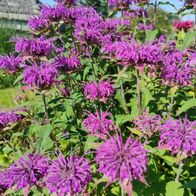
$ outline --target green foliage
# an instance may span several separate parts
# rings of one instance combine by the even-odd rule
[[[168,182],[166,186],[166,196],[183,196],[184,194],[184,188],[183,190],[182,185],[180,182],[170,181],[172,182]]]
[[[36,127],[37,130],[36,131],[37,133],[36,134],[38,137],[38,149],[41,154],[50,149],[53,147],[53,142],[50,137],[51,132],[52,134],[52,129],[53,129],[51,125],[43,125],[45,126],[40,126]]]
[[[157,29],[150,31],[151,30],[146,30],[146,37],[145,41],[147,42],[151,42],[154,41],[154,40],[156,37],[158,33],[158,30]]]
[[[190,31],[186,33],[182,30],[178,33],[177,47],[181,50],[185,50],[187,48],[192,47],[195,45],[196,39],[195,41],[196,37],[196,32],[194,30],[190,30]]]
[[[179,109],[177,113],[177,115],[179,115],[184,112],[186,112],[191,108],[195,108],[196,106],[196,99],[189,99],[189,100],[183,103],[183,104]]]

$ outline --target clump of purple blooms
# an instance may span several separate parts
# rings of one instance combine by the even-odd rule
[[[147,137],[151,137],[154,134],[160,131],[161,131],[161,116],[159,115],[151,115],[147,113],[149,112],[145,111],[144,111],[143,115],[141,115],[135,118],[134,121],[133,121],[136,126],[137,129],[143,133],[143,134],[149,136]]]
[[[22,115],[17,113],[17,111],[7,111],[3,112],[0,112],[0,128],[3,128],[7,126],[8,124],[17,122],[23,119],[25,117]]]
[[[17,72],[22,66],[22,60],[20,56],[16,56],[16,58],[12,53],[10,56],[6,55],[1,56],[0,59],[0,69],[4,69],[3,70],[8,72],[11,73]]]
[[[63,20],[69,17],[70,14],[68,8],[61,4],[58,4],[58,5],[54,7],[44,6],[42,8],[40,12],[40,17],[47,20],[47,21],[52,22],[57,22],[61,20]]]
[[[104,45],[102,49],[103,52],[110,55],[111,59],[115,59],[124,65],[129,65],[138,63],[139,59],[139,56],[138,51],[139,45],[133,40],[131,41],[117,41],[113,43],[111,43],[109,42]]]
[[[35,16],[31,17],[28,21],[28,25],[29,29],[30,29],[35,32],[43,31],[43,30],[48,28],[49,24],[48,20],[47,19]]]
[[[159,63],[161,62],[164,56],[159,44],[144,44],[140,46],[139,53],[140,59],[140,63],[150,64],[154,64]]]
[[[88,99],[92,101],[97,100],[101,101],[102,102],[106,102],[109,97],[113,96],[115,90],[110,81],[106,81],[102,80],[99,83],[95,82],[95,81],[91,83],[86,83],[85,86],[84,91],[85,97],[86,95]]]
[[[165,148],[171,151],[173,155],[174,154],[183,154],[183,153],[189,156],[192,155],[194,155],[196,152],[196,121],[189,121],[187,117],[188,116],[186,116],[183,121],[179,118],[178,120],[171,119],[166,121],[162,126],[159,144],[160,149],[161,148]]]
[[[125,26],[128,30],[130,28],[131,24],[130,20],[129,20],[125,18],[126,19],[114,18],[110,18],[106,19],[103,23],[103,29],[106,31],[115,31],[119,28],[122,27],[124,28]]]
[[[180,51],[173,51],[165,56],[165,61],[163,66],[161,70],[161,76],[163,79],[165,84],[169,85],[170,86],[186,86],[191,84],[191,79],[193,78],[193,74],[192,73],[194,68],[191,64],[189,59],[185,62],[184,63],[183,57],[183,53]]]
[[[124,65],[138,65],[140,66],[142,64],[156,64],[162,61],[163,57],[163,53],[160,47],[160,45],[156,44],[138,44],[135,40],[123,41],[125,40],[121,41],[117,41],[113,43],[108,42],[102,47],[103,52],[110,55],[111,59],[115,59]]]
[[[82,15],[82,17],[78,17],[75,22],[75,29],[74,36],[82,43],[86,43],[99,44],[102,36],[101,32],[102,30],[102,18],[95,12],[93,15],[93,17],[90,17],[86,14]]]
[[[78,193],[82,193],[86,188],[88,184],[91,180],[91,168],[87,160],[81,157],[73,156],[72,155],[68,157],[61,156],[54,160],[48,170],[46,178],[46,186],[50,191],[51,193],[55,193],[58,195],[63,195],[68,194],[73,195]]]
[[[141,144],[137,141],[132,139],[131,136],[127,139],[125,143],[124,144],[122,136],[121,134],[112,137],[103,143],[101,146],[97,151],[96,157],[96,161],[99,166],[98,170],[110,179],[110,182],[114,182],[119,181],[122,185],[124,181],[128,180],[133,181],[131,180],[137,179],[143,181],[144,181],[144,172],[146,172],[146,168],[148,160],[147,159],[147,153],[142,144]]]
[[[22,156],[19,160],[12,164],[10,168],[9,168],[2,174],[2,178],[1,180],[10,188],[16,185],[16,189],[21,189],[26,187],[30,187],[34,185],[37,185],[43,181],[43,177],[45,176],[48,169],[49,163],[47,158],[36,153],[34,154],[29,154],[28,152],[26,156]]]
[[[153,30],[155,28],[153,24],[146,24],[146,25],[142,23],[139,23],[138,25],[138,29],[141,30]]]
[[[57,83],[57,80],[58,72],[55,66],[56,65],[45,63],[47,62],[41,62],[41,65],[39,66],[36,64],[31,65],[33,66],[27,66],[24,71],[23,76],[23,83],[31,87],[34,87],[40,89],[46,89],[51,87],[52,85]]]
[[[39,56],[37,57],[44,56],[50,55],[54,48],[53,39],[48,39],[43,36],[42,36],[38,38],[30,38],[32,39],[24,38],[16,38],[15,41],[16,41],[15,50],[18,53],[22,53],[27,56]]]
[[[67,56],[59,56],[55,61],[56,67],[61,71],[64,73],[69,72],[75,71],[80,68],[82,67],[80,66],[82,66],[79,58],[75,56],[65,57]]]
[[[106,111],[104,112],[100,112],[96,111],[93,115],[93,113],[88,113],[88,117],[83,120],[83,124],[86,129],[90,134],[101,137],[101,138],[105,139],[109,132],[109,131],[113,130],[114,126],[114,125],[111,119],[112,115],[112,114]]]

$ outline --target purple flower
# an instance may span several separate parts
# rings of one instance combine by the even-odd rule
[[[23,115],[19,114],[17,114],[17,111],[9,111],[5,112],[0,112],[0,128],[6,127],[8,124],[17,122],[23,119],[24,117]]]
[[[99,83],[99,87],[98,87],[99,89],[99,93],[100,99],[103,103],[104,102],[108,99],[106,98],[113,96],[114,92],[115,91],[113,86],[112,85],[110,81],[105,81],[101,80]]]
[[[56,80],[58,76],[58,73],[56,68],[53,64],[51,65],[48,64],[44,62],[41,62],[41,65],[39,66],[35,64],[32,66],[27,66],[24,71],[23,74],[23,83],[29,86],[34,87],[41,89],[49,88],[50,87],[57,82]]]
[[[48,39],[42,36],[38,38],[30,38],[32,39],[24,38],[17,38],[16,40],[15,51],[19,53],[24,53],[25,55],[36,56],[46,56],[50,54],[54,48],[53,39]]]
[[[152,24],[147,24],[145,27],[145,24],[141,23],[138,24],[138,29],[141,30],[153,30],[154,29],[154,25]]]
[[[69,18],[70,14],[69,10],[68,9],[68,8],[61,4],[59,4],[55,7],[43,6],[40,13],[40,17],[49,20],[47,21],[56,22]]]
[[[184,62],[183,59],[183,53],[179,51],[175,51],[171,52],[165,56],[165,61],[163,66],[161,69],[161,76],[164,81],[164,83],[170,86],[176,86],[174,85],[181,86],[186,86],[191,84],[191,80],[193,76],[192,72],[194,69],[194,68],[189,61],[188,59],[187,62]]]
[[[191,54],[188,60],[188,64],[189,63],[191,67],[195,67],[196,65],[196,52],[195,52]],[[196,68],[193,69],[196,70]]]
[[[165,148],[171,151],[173,155],[174,154],[180,154],[184,153],[188,155],[194,155],[196,151],[196,121],[189,121],[186,116],[184,120],[184,123],[180,118],[177,120],[171,119],[166,121],[162,126],[161,137],[160,135],[159,147],[161,148]]]
[[[52,163],[48,170],[48,174],[46,177],[46,186],[50,191],[51,193],[55,193],[58,195],[64,195],[68,194],[72,195],[74,194],[83,192],[91,179],[91,169],[89,164],[86,159],[80,157],[72,156],[64,158],[63,155],[56,160]]]
[[[152,64],[156,64],[162,61],[164,56],[163,57],[163,52],[159,44],[154,44],[150,43],[146,44],[138,44],[135,40],[131,39],[133,40],[121,41],[116,41],[112,43],[110,42],[106,42],[102,49],[103,53],[105,53],[109,55],[111,59],[116,59],[120,63],[123,65],[137,65],[141,66],[143,64],[151,65]]]
[[[9,185],[7,186],[10,188],[16,185],[16,187],[18,190],[24,188],[28,186],[38,185],[43,179],[43,178],[47,171],[49,165],[48,163],[48,159],[45,157],[38,154],[27,154],[26,157],[23,156],[17,161],[9,168],[4,172],[3,178],[3,182],[4,182]]]
[[[130,5],[137,2],[137,0],[108,0],[108,6],[113,7],[111,8],[118,7],[129,7],[129,5]]]
[[[74,71],[81,67],[81,63],[79,58],[75,56],[65,57],[66,56],[61,56],[57,58],[55,62],[55,63],[57,66],[57,68],[61,71],[65,72],[69,72]]]
[[[49,26],[49,21],[48,23],[47,19],[39,17],[33,16],[35,17],[31,17],[28,21],[28,27],[33,31],[38,32],[36,31],[41,31],[45,29]]]
[[[130,20],[126,19],[114,18],[109,18],[105,20],[103,24],[103,29],[107,31],[116,31],[119,27],[123,27],[130,28]]]
[[[92,101],[97,99],[99,96],[99,90],[97,82],[93,81],[95,82],[89,83],[87,83],[85,84],[84,93],[87,97],[88,99]]]
[[[21,66],[22,60],[20,56],[15,57],[15,56],[11,54],[10,56],[5,55],[0,57],[0,69],[2,69],[9,72],[9,73],[13,73],[18,71],[22,66],[22,64]]]
[[[75,25],[75,29],[74,36],[82,43],[90,43],[99,44],[102,34],[101,35],[102,27],[102,19],[96,12],[93,14],[91,14],[90,18],[87,13],[81,16],[83,17],[78,17],[76,20]]]
[[[81,6],[80,7],[76,7],[70,8],[70,15],[74,23],[75,27],[74,35],[80,43],[84,44],[89,43],[94,43],[99,44],[102,35],[101,34],[103,24],[102,23],[102,19],[99,15],[93,8],[89,7],[90,8]]]
[[[7,184],[4,182],[3,181],[4,172],[1,172],[0,175],[0,180],[1,178],[0,183],[0,195],[4,195],[3,194],[8,188]]]
[[[98,149],[96,157],[96,161],[99,166],[99,172],[103,173],[105,176],[109,177],[111,182],[120,181],[121,185],[123,182],[128,180],[132,181],[134,179],[138,179],[142,181],[144,181],[143,173],[146,171],[147,159],[147,153],[143,146],[143,145],[129,137],[125,143],[124,144],[123,139],[121,133],[120,136],[118,135],[112,137],[108,140],[104,142],[100,148]]]
[[[114,89],[111,83],[109,82],[111,81],[105,81],[101,80],[99,83],[95,82],[95,81],[91,83],[86,83],[84,90],[84,94],[86,95],[89,100],[93,101],[97,99],[102,102],[106,102],[107,98],[113,96],[114,92]]]
[[[153,64],[154,64],[158,63],[162,61],[164,56],[159,44],[144,44],[140,46],[139,54],[140,58],[140,63]]]
[[[107,134],[109,133],[109,131],[113,130],[114,126],[113,122],[109,118],[113,117],[112,116],[112,114],[107,112],[108,111],[103,112],[99,112],[97,110],[94,114],[90,113],[88,113],[88,117],[87,118],[83,120],[83,124],[86,129],[87,130],[88,130],[90,134],[101,137],[101,138],[105,139]]]
[[[145,9],[141,8],[137,8],[133,10],[130,11],[132,12],[127,11],[123,11],[123,16],[126,18],[130,18],[128,19],[132,18],[130,19],[135,18],[147,17],[147,11]]]
[[[114,58],[114,59],[118,60],[121,64],[126,65],[137,64],[139,60],[138,48],[139,46],[134,40],[129,42],[127,41],[117,41],[112,44],[113,43],[107,43],[103,46],[102,51],[107,54],[109,54],[112,59]]]
[[[99,16],[94,8],[91,7],[78,6],[70,8],[70,14],[74,21],[76,21],[78,19],[93,18],[95,15],[95,18],[100,18],[97,16]]]
[[[142,114],[144,115],[139,116],[134,119],[134,121],[133,121],[136,126],[136,128],[142,132],[143,134],[148,136],[149,137],[150,137],[155,133],[161,130],[161,119],[160,115],[149,115],[147,111],[146,111]]]
[[[167,41],[167,36],[168,35],[164,34],[162,35],[157,39],[157,43],[160,43],[165,44]]]

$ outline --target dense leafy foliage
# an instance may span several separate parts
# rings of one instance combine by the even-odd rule
[[[12,195],[49,195],[53,194],[60,195],[146,195],[189,195],[195,195],[196,112],[195,114],[196,101],[195,82],[196,62],[194,22],[174,22],[171,35],[169,30],[160,27],[156,14],[156,3],[153,17],[147,13],[148,1],[144,0],[108,0],[109,16],[105,17],[107,12],[78,4],[76,0],[57,0],[58,4],[54,7],[43,6],[38,16],[30,18],[28,24],[33,37],[28,38],[18,37],[11,40],[15,43],[15,53],[7,55],[0,56],[0,67],[2,72],[9,75],[19,75],[13,84],[20,84],[22,90],[34,94],[30,98],[22,94],[16,100],[19,106],[8,111],[0,111],[0,193]]]

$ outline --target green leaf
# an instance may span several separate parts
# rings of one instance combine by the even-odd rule
[[[35,134],[40,130],[42,126],[37,124],[31,124],[29,127],[29,135],[31,135],[31,136]]]
[[[160,157],[161,157],[165,154],[166,150],[165,149],[161,149],[153,148],[155,149],[151,149],[151,153],[152,153]]]
[[[134,128],[127,127],[131,132],[139,136],[143,135],[142,134],[141,131],[138,130]]]
[[[10,159],[9,158],[6,154],[0,154],[0,165],[4,165],[8,164]]]
[[[155,38],[158,33],[158,32],[157,28],[156,30],[146,30],[146,37],[145,41],[147,42],[151,42],[154,41]]]
[[[23,74],[19,75],[16,79],[13,84],[14,85],[23,79],[23,75],[21,75]]]
[[[138,111],[138,99],[139,98],[135,97],[131,99],[131,104],[130,102],[131,110],[132,110],[131,113],[131,121],[134,117],[138,116],[139,112]]]
[[[172,181],[171,181],[167,183],[166,188],[166,196],[183,196],[184,194],[184,189],[180,187],[182,187],[182,185],[180,182]]]
[[[132,115],[116,115],[115,118],[116,118],[116,122],[119,126],[125,123],[133,120],[133,119]]]
[[[178,88],[179,87],[175,86],[171,88],[170,87],[170,91],[171,97],[174,97],[176,92]]]
[[[183,39],[184,41],[184,39],[186,35],[186,34],[183,29],[179,32],[178,31],[177,38],[178,42],[181,42]]]
[[[50,137],[50,134],[52,130],[52,126],[50,125],[46,125],[42,126],[38,132],[38,138],[39,136],[38,144],[38,148],[40,153],[42,153],[53,147],[53,142]]]
[[[196,34],[194,31],[195,30],[191,30],[185,34],[183,41],[183,43],[180,47],[181,50],[186,50],[184,49],[191,47],[189,46],[194,46],[195,42],[195,38]]]
[[[165,160],[169,165],[173,165],[173,164],[178,162],[178,159],[176,157],[170,156],[161,156],[161,158]]]
[[[178,115],[179,115],[184,112],[185,112],[189,109],[193,107],[196,107],[196,99],[194,98],[192,99],[191,99],[185,102],[178,111],[177,114]]]
[[[88,136],[84,146],[85,151],[87,151],[91,149],[97,149],[99,147],[100,143],[95,142],[97,139],[97,137],[93,136]]]
[[[87,75],[89,74],[90,68],[91,67],[85,67],[83,71],[83,80],[85,80]]]
[[[192,180],[183,185],[183,188],[187,188],[196,189],[196,178]]]
[[[121,108],[124,109],[125,113],[126,111],[126,104],[123,99],[122,96],[122,91],[118,91],[115,96],[115,99],[118,100],[119,103]]]
[[[64,104],[66,110],[66,114],[67,118],[74,117],[74,113],[72,104],[73,104],[72,100],[66,100],[66,102]]]
[[[153,98],[149,89],[145,88],[143,88],[142,91],[142,108],[145,109],[148,104],[152,99],[153,101]]]
[[[111,191],[112,194],[117,195],[117,196],[121,194],[121,190],[120,186],[113,186],[110,191]]]

